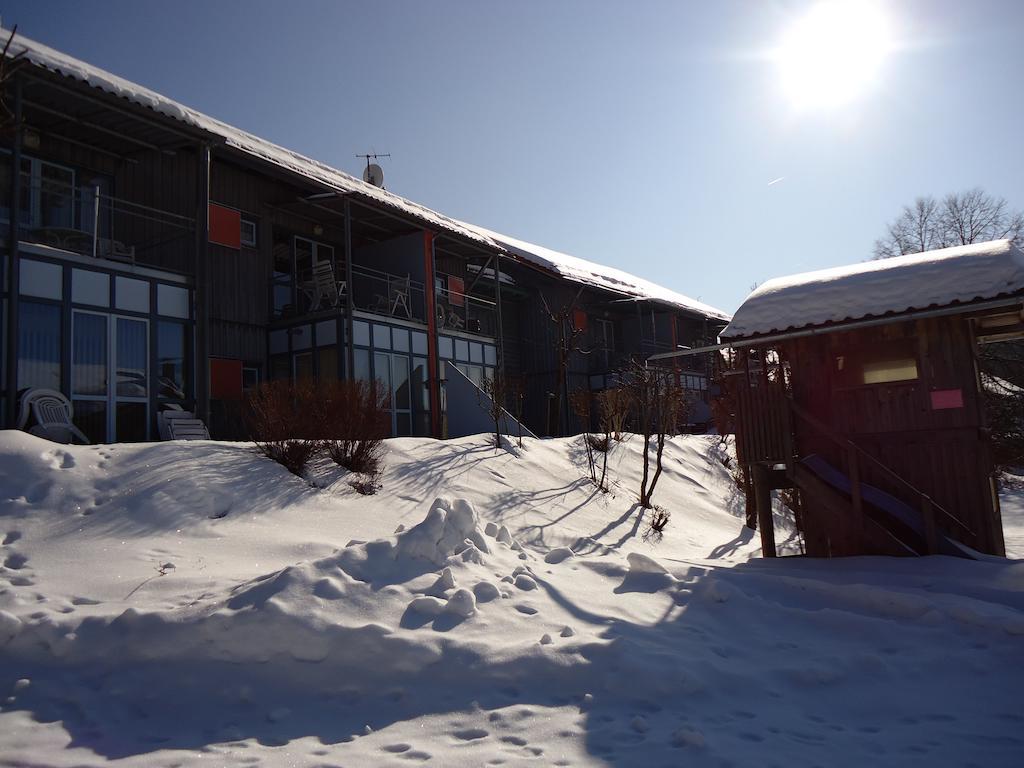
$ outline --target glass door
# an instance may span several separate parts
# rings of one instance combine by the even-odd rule
[[[148,409],[149,380],[148,361],[148,320],[75,310],[73,314],[71,387],[76,423],[93,442],[140,441],[147,439],[149,430]]]

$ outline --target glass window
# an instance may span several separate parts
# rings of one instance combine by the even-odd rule
[[[272,355],[269,361],[269,378],[273,381],[288,380],[291,376],[291,368],[288,354]]]
[[[186,399],[187,390],[185,377],[186,347],[186,328],[184,324],[164,321],[157,324],[157,384],[159,397],[174,399]]]
[[[338,355],[336,346],[331,346],[318,349],[318,378],[322,380],[336,380],[338,377]]]
[[[312,326],[307,325],[290,328],[288,332],[291,336],[292,350],[301,350],[310,348],[312,344]]]
[[[107,400],[73,400],[73,421],[92,443],[103,443],[107,441]]]
[[[392,328],[392,336],[393,350],[401,352],[409,352],[409,332],[403,328]]]
[[[123,442],[137,442],[146,440],[146,418],[147,404],[140,402],[117,402],[115,411],[116,423],[116,440]]]
[[[411,406],[411,401],[409,387],[409,358],[399,355],[392,355],[392,362],[394,406],[397,409],[409,409]]]
[[[292,249],[285,239],[274,243],[273,252],[272,295],[274,317],[285,317],[294,315],[293,280],[294,266]]]
[[[405,413],[396,413],[396,436],[409,436],[411,433],[411,414],[407,412]]]
[[[484,345],[484,363],[491,366],[496,366],[496,347],[492,345]]]
[[[189,289],[182,287],[163,284],[157,284],[157,309],[159,314],[166,316],[186,319],[190,316],[189,309]]]
[[[294,355],[294,377],[296,381],[306,380],[313,378],[313,364],[312,353],[305,352]]]
[[[469,344],[470,357],[470,361],[474,363],[483,363],[483,346],[479,343],[474,342]]]
[[[242,217],[240,227],[240,241],[242,246],[255,247],[257,243],[257,230],[255,222]]]
[[[425,333],[418,331],[411,331],[412,343],[412,353],[419,355],[427,355],[427,337]]]
[[[471,381],[478,387],[483,387],[483,368],[479,366],[468,366],[467,374]]]
[[[62,298],[62,281],[63,271],[61,265],[53,263],[22,259],[20,265],[19,288],[22,295],[58,300]]]
[[[390,394],[392,391],[391,386],[390,355],[385,353],[375,353],[374,358],[374,375],[379,387],[382,392]]]
[[[287,331],[283,330],[275,330],[270,332],[269,337],[269,348],[270,354],[279,354],[288,352],[288,340]]]
[[[367,381],[371,380],[369,353],[367,350],[359,349],[354,349],[354,378],[358,380]]]
[[[453,346],[453,341],[450,337],[442,336],[438,338],[438,353],[440,358],[445,359],[450,359],[454,357]]]
[[[242,386],[243,392],[253,392],[259,387],[260,381],[260,369],[257,367],[243,367],[242,372]]]
[[[146,397],[148,389],[147,374],[148,325],[146,321],[124,318],[117,318],[116,363],[115,375],[117,395],[127,397]]]
[[[106,396],[108,387],[108,316],[79,312],[75,312],[73,316],[72,369],[71,386],[73,395],[83,395]]]
[[[127,277],[117,276],[115,282],[115,300],[117,309],[140,312],[149,312],[150,287],[148,282]]]
[[[316,346],[326,346],[336,344],[337,340],[337,322],[332,320],[318,322],[316,325]]]
[[[109,307],[109,284],[110,280],[107,274],[74,268],[72,272],[72,302],[104,307]]]
[[[427,360],[424,358],[413,358],[412,383],[412,390],[414,399],[418,399],[417,407],[427,411],[430,409],[428,380],[428,373]]]
[[[18,388],[42,387],[57,390],[61,390],[61,310],[59,306],[39,304],[25,301],[19,305],[18,378]]]
[[[373,324],[373,347],[379,349],[391,349],[390,327],[378,324]]]
[[[364,321],[355,320],[353,323],[353,341],[356,346],[370,346],[369,324]]]
[[[863,381],[865,385],[914,380],[918,378],[917,361],[912,358],[872,362],[865,363],[863,369]]]
[[[469,359],[469,346],[467,341],[462,339],[455,339],[455,360],[465,361]]]
[[[38,226],[69,229],[74,227],[74,172],[69,169],[37,160],[40,166],[39,171],[38,214],[33,216],[33,220],[38,222]]]

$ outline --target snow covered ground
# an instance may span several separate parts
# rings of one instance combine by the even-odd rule
[[[634,504],[639,442],[616,445],[611,455],[612,494],[598,494],[588,480],[579,439],[527,441],[525,449],[496,451],[482,436],[446,442],[417,439],[390,440],[382,491],[361,497],[334,466],[319,465],[305,483],[241,444],[207,443],[63,447],[14,432],[2,432],[0,450],[0,765],[544,765],[672,766],[683,765],[1020,765],[1024,756],[1024,561],[972,563],[945,558],[762,561],[712,437],[674,439],[655,500],[673,513],[663,540],[651,540]],[[1011,489],[1004,495],[1007,541],[1014,555],[1024,555],[1024,492]]]

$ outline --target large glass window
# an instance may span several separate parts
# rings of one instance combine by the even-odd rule
[[[162,321],[157,324],[157,392],[159,397],[177,400],[186,399],[186,347],[187,333],[185,324]]]
[[[117,318],[116,394],[120,397],[146,398],[148,392],[147,379],[147,335],[148,329],[146,321],[127,318]]]
[[[38,387],[61,390],[61,307],[54,305],[41,304],[22,300],[19,309],[18,376],[18,390],[34,387]]]
[[[108,384],[108,337],[107,316],[89,313],[75,312],[73,319],[72,368],[71,383],[73,395],[106,396]]]

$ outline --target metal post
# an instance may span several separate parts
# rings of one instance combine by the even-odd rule
[[[8,294],[6,391],[6,427],[15,428],[17,416],[18,350],[19,287],[20,279],[19,248],[19,229],[21,190],[22,112],[22,79],[15,80],[14,123],[14,141],[11,156],[11,195],[8,245],[9,267],[7,271],[8,281]]]
[[[346,197],[343,204],[344,216],[345,259],[346,303],[346,378],[350,381],[354,380],[354,312],[353,255],[351,233],[351,207],[350,200]]]
[[[196,366],[195,387],[197,415],[209,426],[210,419],[209,328],[209,271],[208,266],[209,214],[211,152],[209,144],[201,143],[198,148],[196,232],[195,280],[196,336]]]
[[[98,235],[100,212],[100,188],[98,184],[93,187],[94,198],[93,205],[93,230],[92,255],[94,259],[98,257]]]
[[[494,262],[495,282],[496,315],[497,323],[497,337],[498,365],[497,370],[503,381],[505,376],[505,361],[503,345],[503,332],[502,309],[500,274],[501,261],[500,260],[500,254],[496,254]],[[507,387],[502,387],[503,391],[507,391]]]

